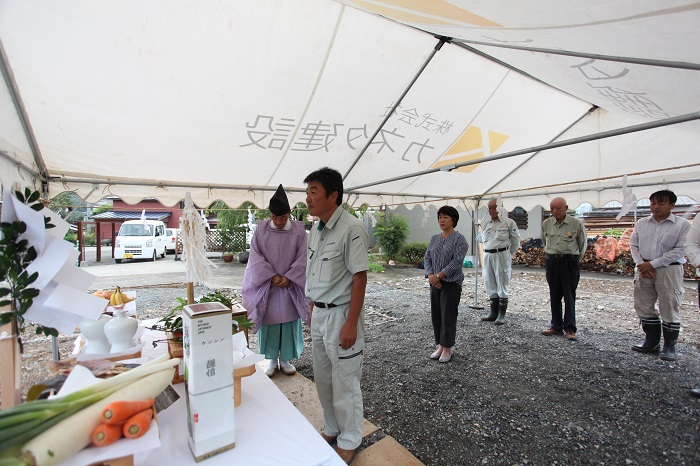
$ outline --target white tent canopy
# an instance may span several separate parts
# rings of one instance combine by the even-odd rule
[[[506,207],[546,205],[551,197],[564,192],[571,207],[586,201],[598,206],[622,197],[621,180],[625,173],[638,198],[664,187],[700,200],[700,2],[673,0],[661,3],[635,0],[582,2],[494,0],[357,0],[228,0],[199,2],[155,0],[0,0],[0,57],[4,79],[0,85],[0,177],[3,183],[43,186],[52,196],[70,189],[90,201],[114,194],[131,203],[153,196],[170,206],[191,192],[194,203],[206,205],[219,198],[234,206],[248,199],[264,207],[280,182],[289,190],[290,202],[303,201],[304,176],[322,166],[331,166],[344,174],[349,203],[360,205],[466,202],[502,193]],[[643,130],[550,149],[534,150],[530,148],[640,125]]]

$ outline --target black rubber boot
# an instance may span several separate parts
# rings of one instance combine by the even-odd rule
[[[507,308],[508,302],[508,298],[499,298],[498,316],[495,322],[496,325],[502,325],[506,323],[505,316]]]
[[[490,298],[490,315],[486,317],[482,317],[480,321],[487,321],[491,322],[496,320],[498,316],[499,310],[499,298]]]
[[[664,343],[662,351],[659,357],[663,360],[668,361],[675,361],[677,358],[675,349],[675,345],[679,336],[680,324],[679,322],[668,323],[664,322],[662,328],[663,329]]]
[[[643,318],[641,321],[642,328],[646,335],[644,342],[632,346],[632,350],[640,352],[659,352],[659,345],[661,338],[661,320],[658,318]]]
[[[700,398],[700,389],[691,389],[689,392],[691,396],[696,398]]]

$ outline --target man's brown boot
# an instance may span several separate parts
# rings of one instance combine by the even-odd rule
[[[343,449],[339,447],[336,444],[335,450],[336,452],[344,462],[348,465],[350,465],[354,459],[356,454],[357,449],[347,450]]]
[[[330,436],[321,431],[320,434],[325,441],[330,445],[335,444],[337,440],[337,436]]]

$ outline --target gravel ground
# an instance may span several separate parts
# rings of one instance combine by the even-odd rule
[[[678,346],[679,360],[673,363],[631,351],[629,346],[641,340],[642,333],[632,307],[632,280],[606,276],[581,279],[577,304],[578,342],[570,342],[561,337],[543,337],[539,332],[549,324],[548,290],[543,272],[527,270],[514,271],[507,325],[498,326],[478,320],[488,311],[474,309],[474,282],[465,281],[459,315],[457,340],[452,363],[440,364],[427,358],[434,349],[429,313],[428,288],[416,269],[401,273],[371,274],[366,297],[367,344],[362,383],[366,418],[380,429],[363,441],[363,448],[389,434],[427,465],[523,464],[534,465],[662,465],[700,465],[700,400],[688,397],[688,389],[700,386],[700,319],[695,288],[687,288],[681,312],[684,324]],[[47,378],[46,365],[51,356],[49,339],[26,333],[22,386],[26,388]],[[186,292],[183,286],[143,288],[137,297],[142,319],[163,316]],[[313,380],[309,335],[306,348],[296,366],[302,374]],[[75,335],[58,337],[62,359],[69,356]],[[479,292],[480,305],[486,305],[482,287]],[[257,349],[256,337],[252,336],[251,349]],[[238,289],[226,290],[236,298]],[[208,291],[198,287],[194,295]]]

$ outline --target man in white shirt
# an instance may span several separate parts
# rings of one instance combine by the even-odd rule
[[[488,201],[488,209],[489,217],[485,217],[481,223],[485,252],[483,273],[484,285],[490,300],[490,315],[480,319],[484,321],[495,322],[496,325],[506,324],[505,317],[508,301],[508,287],[511,276],[512,262],[512,255],[520,248],[520,238],[517,224],[505,214],[500,215],[496,198]]]
[[[636,265],[634,284],[634,306],[646,336],[643,343],[631,347],[636,352],[658,352],[661,335],[663,330],[664,343],[660,358],[669,361],[676,360],[675,346],[681,325],[679,311],[684,292],[683,283],[683,264],[686,260],[684,248],[690,225],[688,221],[671,213],[678,197],[671,191],[664,190],[653,193],[650,197],[651,216],[638,220],[630,239],[631,254]]]
[[[686,240],[685,252],[687,257],[696,269],[696,275],[700,277],[700,215],[696,215],[691,228],[688,233]],[[696,388],[689,391],[692,396],[700,398],[700,388]],[[698,304],[700,308],[700,282],[698,282]]]

